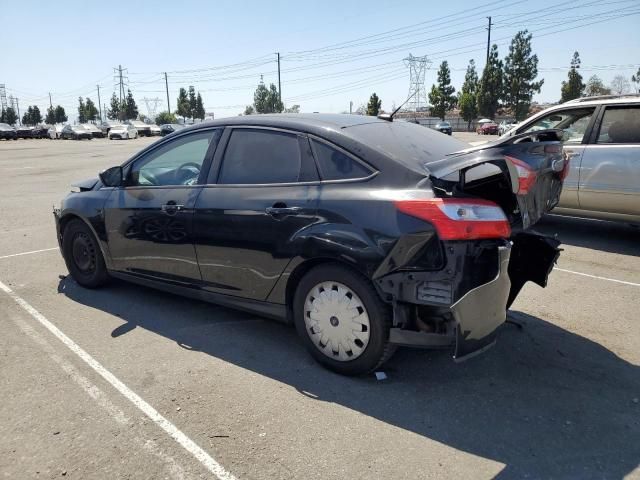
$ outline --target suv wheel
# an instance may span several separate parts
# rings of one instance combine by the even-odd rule
[[[64,229],[62,246],[63,256],[69,272],[77,283],[87,288],[96,288],[101,286],[107,282],[109,275],[97,240],[88,226],[81,219],[74,219],[69,222]]]

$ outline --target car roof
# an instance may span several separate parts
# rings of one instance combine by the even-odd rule
[[[556,106],[571,105],[575,104],[584,105],[598,105],[605,104],[628,103],[640,103],[640,94],[624,94],[620,95],[606,95],[590,97],[581,97],[561,104]]]

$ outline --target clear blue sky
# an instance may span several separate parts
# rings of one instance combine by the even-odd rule
[[[143,1],[115,2],[59,1],[23,2],[0,0],[2,9],[0,83],[6,84],[8,93],[19,98],[21,109],[33,103],[46,110],[49,90],[55,104],[63,104],[71,120],[76,114],[78,94],[97,101],[95,84],[101,84],[102,103],[106,103],[114,89],[113,68],[120,64],[128,70],[128,81],[142,113],[146,113],[143,97],[162,99],[161,109],[166,109],[163,72],[167,70],[172,111],[179,86],[193,85],[202,92],[206,109],[219,117],[239,114],[250,103],[261,73],[266,83],[277,82],[275,51],[282,54],[282,92],[286,105],[299,104],[302,111],[340,112],[367,102],[370,93],[377,92],[386,110],[405,101],[409,87],[409,72],[401,60],[409,54],[432,56],[434,64],[426,76],[427,91],[435,80],[437,65],[447,59],[452,69],[452,84],[459,90],[469,58],[475,59],[480,71],[485,61],[487,15],[494,17],[492,40],[498,43],[501,58],[507,54],[509,39],[519,30],[527,28],[533,35],[533,48],[539,59],[539,77],[546,81],[535,101],[557,101],[574,50],[580,51],[585,79],[596,72],[607,84],[618,73],[630,78],[640,64],[640,0],[472,0],[452,2],[417,1],[333,1]]]

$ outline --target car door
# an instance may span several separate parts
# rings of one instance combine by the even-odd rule
[[[575,107],[556,110],[540,117],[534,121],[516,129],[518,134],[553,128],[558,128],[564,131],[563,143],[564,151],[570,159],[569,168],[569,173],[564,181],[563,188],[559,203],[559,207],[580,209],[578,193],[582,158],[588,139],[588,132],[592,131],[592,126],[595,121],[595,114],[596,107],[575,106]]]
[[[619,214],[640,215],[640,103],[624,105],[607,105],[600,114],[589,144],[585,149],[582,160],[579,190],[579,201],[581,209]]]
[[[305,228],[317,221],[318,177],[306,136],[294,132],[265,128],[227,128],[225,135],[226,147],[216,154],[208,184],[204,188],[196,203],[195,224],[196,250],[205,289],[218,293],[259,300],[266,299],[290,260],[299,254]]]
[[[109,249],[114,269],[121,271],[189,284],[200,282],[201,277],[196,258],[193,242],[193,209],[214,150],[222,129],[207,129],[187,133],[162,143],[151,150],[142,154],[125,167],[125,186],[113,190],[106,202],[104,211]]]

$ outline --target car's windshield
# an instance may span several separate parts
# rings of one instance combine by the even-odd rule
[[[111,127],[111,130],[123,130],[127,129],[127,126],[123,125],[115,125]]]

